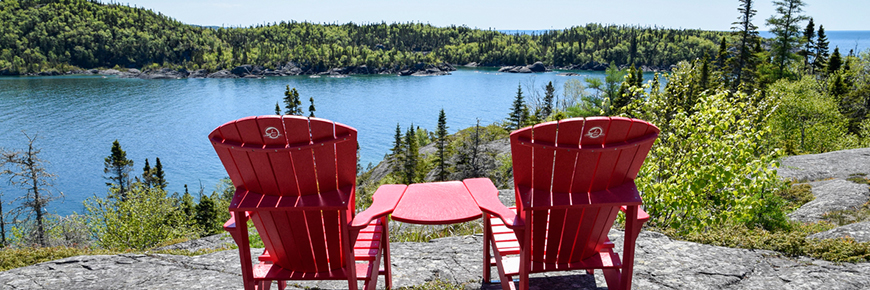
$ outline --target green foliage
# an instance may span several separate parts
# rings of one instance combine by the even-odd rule
[[[452,224],[444,226],[439,225],[431,226],[426,226],[406,224],[397,224],[390,230],[390,242],[428,242],[433,239],[454,236],[460,236],[478,234],[483,232],[482,222],[477,221],[473,221],[456,224]]]
[[[507,126],[506,129],[511,130],[516,130],[524,127],[527,121],[526,118],[529,115],[527,110],[528,110],[524,100],[521,85],[518,85],[516,96],[512,105],[512,108],[506,123]]]
[[[436,139],[435,139],[437,151],[436,153],[437,172],[437,181],[445,181],[447,177],[446,158],[448,148],[447,147],[448,143],[447,136],[448,132],[447,131],[448,128],[446,124],[446,115],[443,107],[440,111],[437,124],[436,135]]]
[[[291,90],[288,84],[284,93],[285,97],[283,99],[285,106],[285,110],[286,108],[285,114],[290,115],[296,115],[301,116],[303,113],[302,109],[300,108],[301,102],[298,91],[294,88]]]
[[[175,205],[174,200],[168,197],[163,189],[153,188],[146,188],[139,183],[135,183],[128,193],[126,199],[113,198],[117,195],[118,189],[112,189],[108,198],[90,197],[84,203],[88,218],[88,223],[96,243],[103,248],[112,249],[149,249],[167,240],[193,236],[197,236],[191,223],[191,219],[183,214]]]
[[[113,143],[111,149],[111,154],[104,159],[104,173],[109,174],[106,178],[113,182],[107,182],[106,185],[112,188],[118,188],[118,194],[123,198],[128,190],[130,181],[129,178],[129,173],[132,169],[133,161],[126,158],[126,152],[121,147],[117,139]]]
[[[790,72],[785,69],[787,65],[791,60],[800,59],[791,51],[800,45],[800,23],[809,18],[801,14],[805,5],[802,0],[778,0],[773,2],[775,6],[777,14],[767,19],[766,23],[770,27],[770,32],[776,36],[772,46],[772,51],[773,61],[777,68],[777,78],[781,78],[790,76]]]
[[[57,246],[55,247],[43,247],[39,248],[21,247],[8,247],[0,250],[0,271],[4,271],[16,268],[28,266],[44,262],[76,256],[85,255],[102,255],[115,254],[118,252],[102,249],[82,248]]]
[[[750,227],[740,224],[729,223],[721,226],[708,228],[706,231],[683,234],[671,229],[663,230],[670,236],[690,241],[719,246],[753,249],[773,250],[792,257],[805,256],[837,262],[865,262],[870,261],[870,242],[857,243],[851,238],[828,239],[820,240],[808,239],[807,236],[834,228],[832,224],[824,223],[805,224],[795,223],[791,224],[786,230],[767,230],[759,228]]]
[[[781,208],[782,200],[775,195],[784,186],[775,174],[777,152],[765,146],[770,132],[763,124],[769,104],[755,96],[748,96],[742,93],[731,94],[727,91],[695,92],[689,95],[682,95],[686,90],[685,85],[693,82],[695,73],[684,68],[671,73],[669,83],[674,88],[661,93],[647,93],[647,101],[633,110],[633,114],[658,125],[662,131],[638,177],[637,181],[645,202],[645,209],[652,217],[650,224],[659,227],[668,227],[683,233],[702,231],[729,221],[752,227],[783,228],[786,218]],[[689,109],[686,101],[680,99],[693,99],[694,105]]]
[[[792,184],[789,186],[787,186],[782,190],[777,193],[786,203],[783,208],[786,212],[790,212],[811,201],[815,199],[815,197],[812,193],[812,186],[806,183],[799,184]]]
[[[565,66],[586,64],[591,62],[656,66],[667,66],[682,60],[697,58],[715,47],[715,42],[724,32],[590,24],[531,35],[506,34],[493,30],[472,29],[465,26],[436,27],[424,23],[320,24],[291,21],[240,28],[210,28],[184,24],[167,16],[142,8],[135,8],[115,3],[107,4],[84,0],[56,1],[40,0],[0,1],[0,63],[0,70],[6,69],[16,73],[101,67],[139,67],[144,69],[166,67],[215,70],[253,63],[271,68],[290,62],[297,64],[305,72],[322,72],[330,68],[365,65],[371,69],[385,68],[398,69],[420,63],[463,63],[476,62],[485,66],[524,65],[541,59],[546,65]]]
[[[771,86],[768,94],[770,99],[778,105],[769,120],[772,133],[771,140],[774,146],[784,149],[787,154],[819,153],[842,149],[852,143],[847,135],[846,122],[838,110],[836,102],[831,98],[820,92],[820,88],[811,76],[807,76],[798,81],[781,80]]]

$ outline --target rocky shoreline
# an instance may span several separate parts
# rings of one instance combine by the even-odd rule
[[[332,68],[325,71],[319,71],[313,68],[300,66],[292,61],[272,69],[259,65],[246,64],[229,69],[223,69],[216,71],[211,71],[204,69],[195,70],[163,68],[142,70],[134,68],[122,69],[102,69],[74,70],[63,72],[52,70],[36,73],[29,73],[22,76],[97,75],[116,76],[123,78],[158,79],[215,78],[260,78],[278,76],[288,76],[309,75],[313,77],[325,76],[332,77],[343,77],[351,75],[367,75],[432,76],[447,75],[456,70],[455,65],[444,63],[436,65],[419,63],[414,65],[400,68],[371,68],[365,65],[336,68]],[[554,70],[570,70],[603,71],[610,66],[606,63],[590,62],[580,65],[571,65],[559,67],[553,66],[546,66],[539,61],[532,64],[516,66],[500,66],[498,72],[513,73],[531,73],[548,72]],[[655,72],[670,71],[674,66],[641,66],[640,69],[645,72]],[[473,62],[462,66],[467,67],[485,67]],[[579,74],[571,72],[559,73],[565,76],[574,76]],[[7,71],[0,71],[0,75],[15,76]],[[620,65],[619,69],[627,69],[627,65]]]
[[[273,69],[267,68],[263,66],[246,64],[229,69],[224,69],[212,72],[204,69],[190,71],[186,69],[177,69],[165,68],[140,70],[135,68],[123,69],[104,69],[76,70],[64,72],[51,71],[29,74],[25,76],[91,75],[116,76],[122,78],[161,79],[208,78],[259,78],[279,76],[288,76],[309,75],[313,77],[323,76],[334,77],[342,77],[350,75],[368,75],[373,74],[407,76],[431,76],[448,75],[457,68],[445,63],[436,65],[419,63],[413,66],[398,68],[370,68],[365,65],[329,69],[325,71],[318,71],[312,68],[306,68],[292,62],[288,62]]]

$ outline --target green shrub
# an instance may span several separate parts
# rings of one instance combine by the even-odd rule
[[[108,249],[133,249],[142,250],[151,248],[167,240],[186,237],[198,237],[190,217],[184,215],[175,205],[173,199],[168,197],[162,189],[144,187],[139,183],[135,183],[127,194],[125,199],[116,198],[117,192],[110,193],[109,197],[104,199],[94,196],[83,202],[88,213],[88,224],[97,244]]]
[[[807,76],[797,81],[781,80],[770,86],[769,96],[777,106],[770,117],[769,122],[772,132],[772,139],[777,147],[782,148],[789,154],[820,153],[854,147],[858,145],[857,137],[847,134],[847,124],[845,118],[840,114],[836,100],[826,95],[812,76]]]
[[[97,255],[114,254],[119,252],[101,249],[66,247],[59,246],[57,247],[10,247],[0,249],[0,271],[5,271],[10,269],[28,266],[39,263],[81,255]]]

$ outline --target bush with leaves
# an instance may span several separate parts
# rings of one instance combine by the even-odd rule
[[[112,189],[107,198],[100,198],[96,196],[87,199],[84,204],[88,214],[88,224],[95,241],[98,245],[108,249],[135,249],[139,250],[148,249],[168,240],[182,238],[196,237],[197,234],[192,224],[192,220],[182,214],[180,210],[175,206],[172,198],[167,197],[166,192],[158,188],[146,188],[140,183],[134,183],[126,195],[126,199],[119,199],[117,189]]]
[[[769,93],[769,98],[778,105],[769,120],[774,145],[785,150],[789,154],[819,153],[855,147],[857,142],[854,136],[847,135],[847,122],[838,110],[837,102],[832,98],[823,94],[821,88],[812,76],[806,76],[800,80],[796,81],[781,80],[770,86]]]
[[[729,221],[751,227],[778,228],[787,227],[786,216],[781,208],[782,200],[773,193],[783,189],[784,183],[776,177],[778,151],[766,145],[771,131],[764,125],[770,105],[760,94],[749,95],[721,90],[698,91],[684,85],[674,84],[674,79],[691,84],[698,77],[693,68],[685,63],[668,76],[670,88],[661,92],[647,84],[642,100],[626,106],[630,115],[647,120],[660,127],[661,133],[637,179],[637,183],[644,199],[645,210],[651,215],[650,225],[671,228],[679,232],[701,232]]]

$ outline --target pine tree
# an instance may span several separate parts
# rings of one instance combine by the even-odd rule
[[[126,158],[126,152],[122,149],[118,140],[115,140],[111,148],[111,153],[104,161],[104,173],[110,174],[106,178],[110,180],[106,185],[112,187],[116,187],[119,189],[119,193],[122,200],[126,199],[126,193],[129,188],[129,173],[132,169],[134,162]]]
[[[160,159],[157,156],[153,170],[152,179],[152,185],[157,188],[164,190],[168,184],[165,178],[165,173],[164,173]]]
[[[286,108],[285,114],[290,115],[302,115],[303,113],[301,107],[300,109],[301,102],[299,98],[299,94],[296,88],[290,89],[289,85],[287,85],[284,95],[285,95],[284,100],[285,106],[285,110]]]
[[[541,108],[541,113],[542,119],[545,119],[552,114],[553,109],[553,105],[555,94],[555,89],[551,80],[545,87],[545,95],[544,97],[543,108]]]
[[[414,183],[416,178],[417,172],[416,172],[418,160],[418,145],[416,141],[415,134],[413,123],[406,133],[405,138],[405,145],[407,146],[405,149],[406,154],[404,162],[404,170],[403,175],[405,184],[410,184]]]
[[[185,217],[190,218],[195,218],[195,207],[194,200],[191,194],[189,193],[187,183],[184,186],[184,192],[179,203],[181,212],[183,213]]]
[[[528,109],[526,108],[521,87],[519,84],[517,92],[515,99],[513,103],[512,110],[509,116],[508,121],[508,130],[516,130],[520,128],[524,127],[528,113]]]
[[[276,102],[275,111],[275,115],[281,115],[281,109],[279,103],[280,102]]]
[[[316,109],[315,109],[313,97],[310,97],[309,102],[310,100],[310,105],[308,109],[309,111],[309,117],[315,117],[315,113]]]
[[[199,201],[195,207],[195,220],[197,225],[208,235],[220,233],[222,230],[217,224],[217,213],[215,209],[215,202],[207,195],[200,193]]]
[[[707,53],[706,52],[702,61],[701,73],[699,82],[699,86],[701,91],[708,89],[709,83],[710,70],[709,65],[709,54]]]
[[[804,64],[807,69],[810,69],[810,57],[814,54],[811,52],[815,49],[814,39],[816,35],[815,30],[813,18],[810,18],[806,27],[803,34],[804,38],[803,41],[805,42],[804,49],[798,53],[804,57]]]
[[[826,36],[825,30],[823,25],[820,25],[818,30],[813,64],[812,68],[812,72],[814,75],[816,71],[823,71],[827,65],[829,54],[828,50],[829,48],[829,42]]]
[[[770,30],[776,37],[773,43],[772,54],[775,63],[777,67],[777,77],[781,78],[785,76],[786,65],[792,54],[791,50],[799,44],[799,28],[798,24],[809,18],[799,13],[803,12],[802,7],[806,5],[802,0],[783,0],[781,1],[773,1],[779,17],[775,16],[771,16],[767,21],[767,25],[772,27]]]
[[[736,64],[734,68],[734,81],[732,85],[734,89],[755,78],[747,78],[746,74],[754,72],[754,65],[751,64],[752,54],[750,46],[754,43],[754,39],[758,37],[757,27],[752,23],[752,19],[756,14],[757,11],[752,7],[754,1],[750,0],[740,0],[741,4],[738,10],[740,15],[737,22],[732,23],[732,29],[739,29],[738,33],[740,41],[738,48],[738,53],[736,59]]]
[[[835,47],[835,49],[830,58],[828,61],[827,70],[827,74],[830,75],[835,73],[841,68],[842,64],[842,60],[839,51],[838,47]]]
[[[436,140],[437,151],[438,181],[445,181],[447,177],[447,173],[445,163],[445,157],[447,141],[448,128],[446,124],[446,115],[444,109],[442,108],[439,114],[437,127],[436,132],[437,139]]]
[[[716,65],[718,69],[723,70],[726,66],[726,62],[728,58],[727,44],[726,39],[727,38],[723,37],[722,38],[719,45],[719,49],[717,54]]]
[[[404,147],[403,136],[401,131],[400,124],[397,123],[394,139],[394,144],[391,150],[392,151],[391,155],[394,159],[393,164],[393,170],[396,172],[401,172],[404,167]]]
[[[143,168],[142,181],[143,185],[147,188],[149,188],[152,186],[153,176],[152,168],[151,168],[148,160],[147,157],[145,161],[145,165]]]

